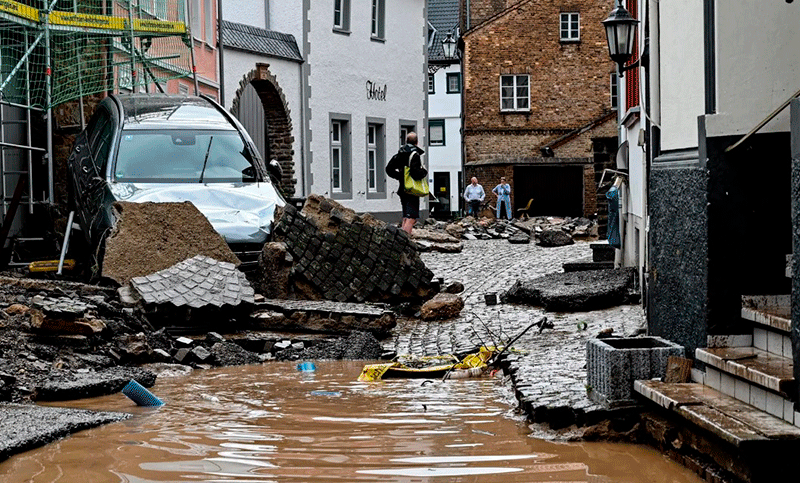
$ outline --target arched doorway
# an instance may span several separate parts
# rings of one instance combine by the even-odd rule
[[[294,171],[292,123],[289,114],[289,109],[284,95],[275,77],[269,70],[269,64],[258,63],[256,68],[243,78],[232,102],[231,113],[237,117],[254,140],[266,162],[274,158],[279,162],[283,170],[280,188],[285,197],[294,197],[296,180]]]

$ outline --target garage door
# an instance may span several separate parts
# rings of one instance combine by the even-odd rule
[[[561,216],[580,217],[584,215],[584,194],[583,166],[519,166],[514,168],[514,191],[515,209],[525,207],[530,199],[534,198],[529,213],[532,216]]]

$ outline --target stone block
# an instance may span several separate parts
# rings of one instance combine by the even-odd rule
[[[637,380],[644,380],[663,377],[666,373],[667,361],[670,356],[683,357],[685,352],[683,347],[665,339],[657,337],[640,337],[636,338],[618,338],[592,339],[587,342],[587,391],[590,399],[608,408],[634,405],[636,402],[634,397],[633,382]]]

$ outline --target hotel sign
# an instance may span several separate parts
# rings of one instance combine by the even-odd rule
[[[366,81],[366,94],[367,100],[371,100],[386,101],[387,84],[380,86],[380,85],[371,81]]]

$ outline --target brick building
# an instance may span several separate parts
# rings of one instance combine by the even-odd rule
[[[604,168],[610,167],[617,145],[616,76],[613,63],[609,59],[602,22],[609,13],[608,0],[460,0],[463,51],[465,180],[476,175],[488,192],[504,175],[512,186],[512,205],[515,211],[532,200],[530,215],[587,216],[604,215],[604,197],[597,195],[597,183]],[[494,194],[487,198],[494,204]]]

